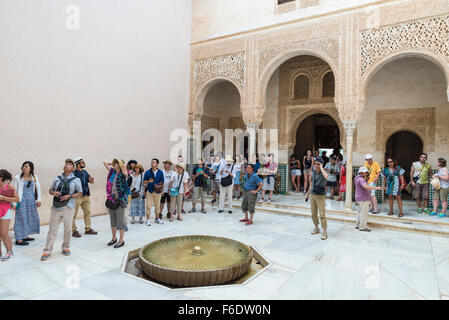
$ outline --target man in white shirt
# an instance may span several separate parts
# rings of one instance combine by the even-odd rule
[[[222,160],[223,160],[220,155],[220,153],[217,153],[215,157],[215,161],[212,165],[212,174],[213,178],[211,182],[212,182],[212,191],[213,197],[212,204],[217,202],[217,195],[220,191],[220,182],[221,178],[220,171],[220,167],[222,164]]]
[[[225,198],[228,197],[228,213],[232,214],[232,193],[234,185],[234,180],[236,176],[236,169],[232,158],[229,154],[225,159],[225,163],[220,165],[219,171],[220,175],[220,185],[219,208],[219,213],[224,212]]]
[[[162,214],[164,207],[166,201],[167,203],[167,216],[169,219],[170,205],[169,185],[174,172],[171,168],[172,164],[172,162],[168,160],[167,160],[163,162],[164,169],[162,170],[164,175],[164,180],[163,193],[161,199],[159,218],[162,219]]]

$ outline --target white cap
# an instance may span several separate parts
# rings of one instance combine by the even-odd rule
[[[82,157],[78,157],[74,159],[75,164],[76,164],[82,161],[83,160]]]
[[[364,172],[368,173],[370,171],[365,167],[360,167],[358,171],[359,174]]]
[[[368,154],[365,156],[365,160],[368,160],[373,159],[373,155],[372,154]]]

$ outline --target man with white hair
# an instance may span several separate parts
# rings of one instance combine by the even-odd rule
[[[367,228],[368,213],[370,200],[371,200],[371,191],[382,190],[382,187],[375,187],[370,185],[369,186],[367,182],[369,171],[366,167],[361,167],[358,172],[358,174],[354,180],[355,184],[355,199],[359,206],[358,209],[358,214],[357,218],[356,227],[359,231],[370,232],[371,230]]]
[[[220,213],[224,212],[225,198],[228,197],[228,213],[232,215],[232,193],[234,184],[234,180],[236,176],[236,170],[235,166],[234,161],[230,155],[227,155],[225,161],[225,163],[220,165],[219,171],[221,179],[220,182],[219,210],[218,212]]]
[[[373,160],[373,155],[368,153],[365,157],[365,162],[364,167],[367,168],[369,174],[368,177],[368,184],[373,187],[377,186],[377,181],[381,172],[381,169],[379,163]],[[370,202],[371,208],[370,212],[374,214],[378,214],[379,213],[378,208],[378,204],[375,190],[371,190],[371,195]]]

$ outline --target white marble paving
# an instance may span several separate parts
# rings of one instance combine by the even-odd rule
[[[217,207],[207,206],[208,214],[197,213],[184,215],[184,222],[170,222],[164,219],[164,225],[129,225],[129,230],[125,235],[125,247],[116,250],[105,245],[111,238],[108,215],[92,218],[93,226],[100,234],[96,236],[83,235],[80,239],[71,239],[72,256],[66,257],[59,253],[63,235],[61,228],[51,258],[45,262],[40,261],[49,226],[42,226],[41,233],[28,247],[14,247],[15,256],[9,261],[0,263],[0,299],[68,299],[91,300],[113,299],[130,300],[155,299],[228,299],[232,300],[267,299],[449,299],[449,238],[374,228],[371,233],[359,232],[351,225],[333,221],[328,222],[328,241],[320,240],[320,235],[310,235],[313,225],[310,218],[260,212],[256,213],[255,224],[249,227],[237,221],[242,218],[242,213],[234,207],[233,214],[224,213],[218,214]],[[188,234],[202,234],[229,237],[256,247],[270,263],[269,267],[243,285],[228,286],[216,288],[194,288],[179,290],[169,290],[121,273],[120,269],[125,253],[160,238]],[[79,282],[75,288],[68,286],[68,280],[73,274],[76,269]],[[84,227],[81,219],[77,224],[81,231]],[[288,198],[285,202],[295,203],[295,198]],[[186,202],[186,212],[190,207],[190,203]],[[329,207],[337,206],[331,203]]]

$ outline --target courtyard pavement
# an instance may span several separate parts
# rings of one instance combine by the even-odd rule
[[[14,246],[15,256],[9,261],[0,263],[0,299],[124,299],[128,300],[157,299],[380,299],[449,299],[449,239],[440,237],[382,229],[373,229],[371,233],[356,231],[353,225],[330,221],[328,229],[329,239],[324,241],[310,234],[313,227],[310,219],[298,216],[282,215],[263,212],[256,213],[255,224],[248,227],[238,222],[242,213],[234,209],[234,214],[218,213],[217,208],[207,205],[208,214],[195,213],[183,215],[184,221],[169,222],[164,218],[164,224],[148,226],[139,224],[129,225],[129,230],[125,235],[125,247],[114,249],[105,245],[111,238],[108,215],[92,218],[92,225],[100,234],[96,236],[83,235],[80,239],[72,238],[70,258],[63,256],[59,251],[62,241],[62,225],[55,246],[55,251],[48,261],[41,263],[40,258],[49,226],[42,226],[40,235],[26,247]],[[244,285],[209,288],[170,290],[121,273],[120,268],[124,257],[129,250],[137,249],[154,240],[166,237],[186,234],[198,234],[220,236],[236,239],[254,247],[270,262],[270,266]],[[77,270],[79,270],[79,289],[70,284]],[[190,209],[191,204],[186,201],[185,210]],[[83,222],[79,219],[78,226],[83,230]]]

